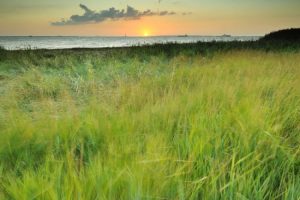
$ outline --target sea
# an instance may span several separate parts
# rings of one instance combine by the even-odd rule
[[[129,37],[125,36],[121,37],[104,37],[100,36],[94,37],[67,36],[0,36],[0,46],[7,50],[34,49],[61,49],[84,48],[100,48],[121,47],[125,47],[147,45],[155,44],[172,43],[194,43],[198,42],[223,41],[227,42],[230,41],[254,41],[260,38],[259,36],[230,36],[226,35],[222,36],[190,36],[185,35],[181,36],[165,36],[143,37]]]

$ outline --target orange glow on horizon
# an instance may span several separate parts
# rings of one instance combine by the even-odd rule
[[[143,34],[144,37],[148,37],[149,36],[149,32],[145,30]]]
[[[141,36],[147,37],[152,35],[152,31],[149,30],[152,30],[148,28],[150,27],[140,27],[139,29],[141,30],[139,31]],[[151,22],[152,21],[148,22],[150,25]]]

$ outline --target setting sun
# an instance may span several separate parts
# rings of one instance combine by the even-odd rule
[[[144,31],[143,36],[145,37],[149,36],[149,32],[148,31]]]

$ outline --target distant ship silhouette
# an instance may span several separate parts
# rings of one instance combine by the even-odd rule
[[[230,37],[232,36],[228,34],[225,34],[221,35],[221,37]]]
[[[186,34],[184,35],[179,35],[176,37],[188,37],[188,35]]]

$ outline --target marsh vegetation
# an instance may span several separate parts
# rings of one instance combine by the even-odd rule
[[[170,44],[141,47],[97,50],[42,50],[10,51],[0,50],[0,199],[300,199],[300,58],[299,43],[281,43],[243,42],[231,43],[202,43],[187,45]]]

